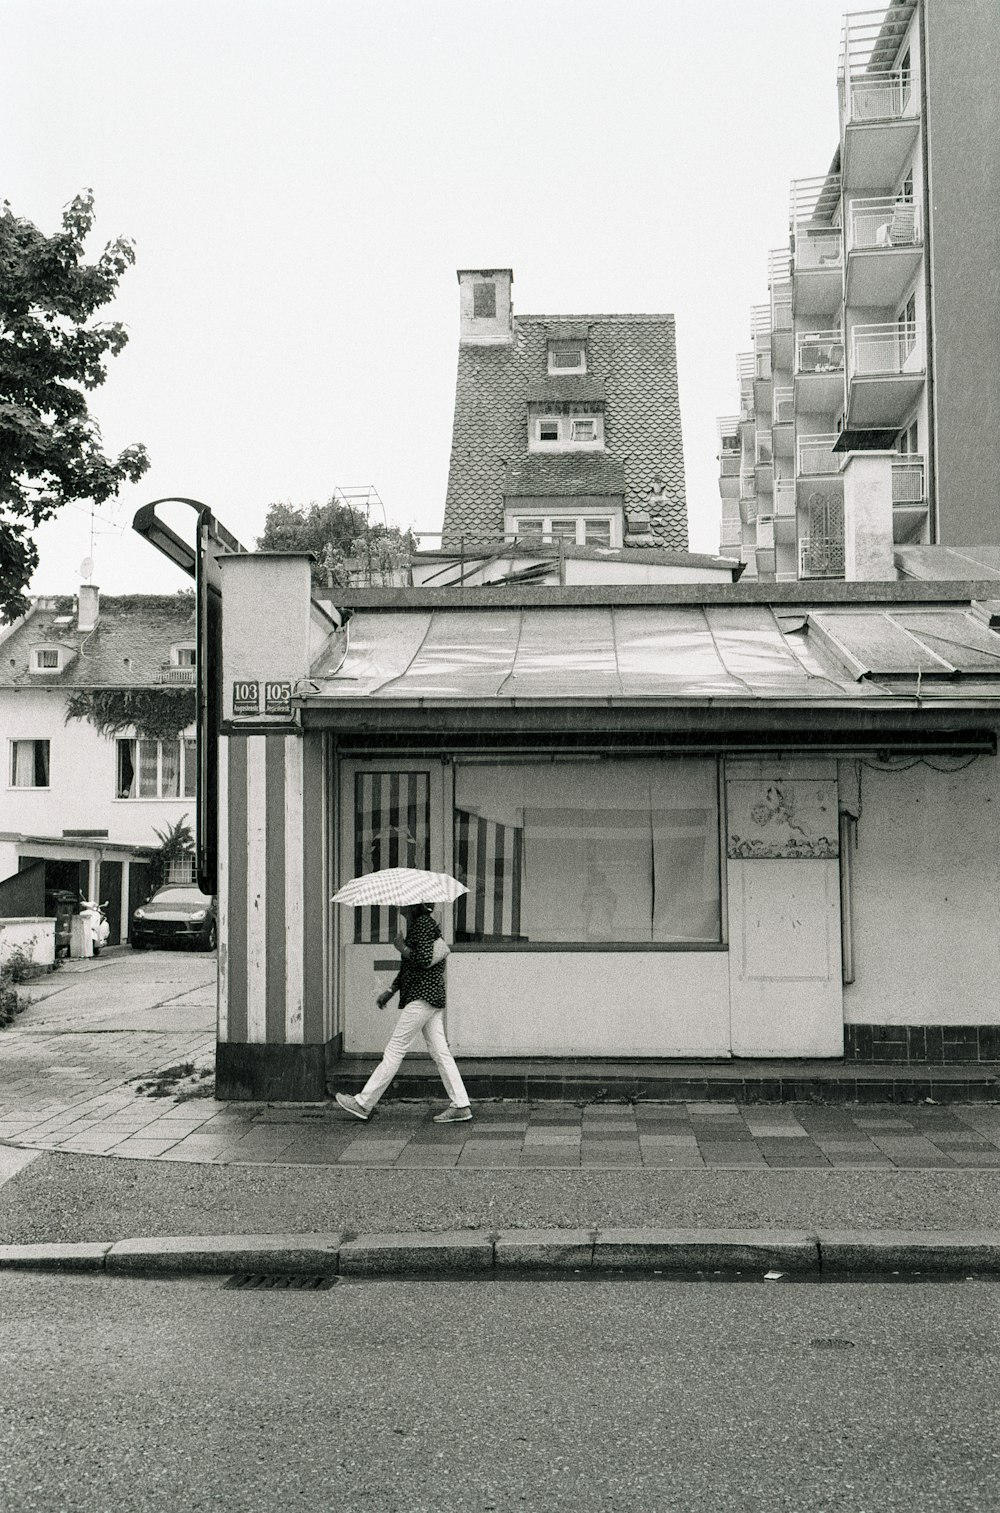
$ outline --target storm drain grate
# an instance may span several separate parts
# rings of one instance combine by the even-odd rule
[[[276,1273],[272,1274],[248,1273],[236,1273],[229,1277],[223,1286],[228,1289],[243,1290],[295,1290],[316,1291],[332,1289],[337,1280],[336,1276],[328,1275]]]

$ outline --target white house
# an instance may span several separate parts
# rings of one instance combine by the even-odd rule
[[[160,844],[157,835],[185,819],[195,822],[195,624],[193,595],[134,595],[101,599],[97,587],[85,584],[78,595],[37,598],[26,616],[0,633],[0,759],[3,763],[0,814],[0,900],[19,896],[15,879],[40,861],[44,869],[33,873],[36,893],[61,889],[106,901],[112,945],[126,939],[132,910],[149,895],[149,853]]]

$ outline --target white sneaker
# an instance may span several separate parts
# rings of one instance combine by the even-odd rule
[[[471,1109],[468,1105],[461,1107],[451,1104],[446,1110],[434,1117],[433,1122],[438,1123],[461,1122],[471,1120],[473,1116]]]
[[[356,1118],[366,1122],[370,1116],[370,1110],[365,1109],[354,1096],[337,1092],[335,1096],[337,1104]]]

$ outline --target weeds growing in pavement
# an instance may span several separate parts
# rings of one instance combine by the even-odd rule
[[[53,969],[35,963],[30,943],[26,946],[14,946],[9,950],[0,967],[0,1028],[6,1027],[27,1005],[29,1000],[18,992],[18,985],[44,974]]]

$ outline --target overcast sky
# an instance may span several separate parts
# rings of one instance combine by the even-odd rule
[[[142,440],[153,458],[147,476],[96,517],[94,580],[107,592],[170,591],[187,580],[128,529],[135,508],[158,495],[195,496],[251,547],[271,502],[325,500],[337,486],[375,485],[391,523],[441,530],[458,350],[458,267],[513,267],[516,313],[675,313],[691,549],[718,550],[716,417],[738,408],[734,355],[749,346],[749,305],[765,300],[767,250],[786,241],[789,180],[823,173],[836,148],[836,70],[842,0],[500,0],[6,0],[3,28],[7,65],[0,105],[6,196],[16,212],[54,231],[63,206],[85,185],[95,189],[98,219],[92,252],[122,232],[137,242],[137,266],[125,276],[114,314],[129,325],[130,343],[91,402],[111,451]],[[78,505],[41,530],[36,592],[74,591],[91,541],[90,511]]]

